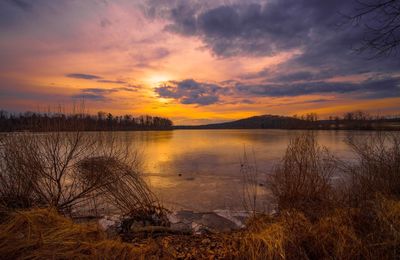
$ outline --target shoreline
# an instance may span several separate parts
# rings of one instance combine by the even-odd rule
[[[178,127],[173,129],[151,129],[129,130],[82,130],[79,132],[86,132],[90,133],[97,132],[103,132],[107,133],[110,132],[114,133],[123,132],[159,132],[180,131],[185,130],[183,131],[202,130],[273,130],[296,131],[343,131],[366,132],[395,132],[400,131],[400,128],[387,128],[365,129],[334,129],[318,128],[314,129],[306,128],[204,128],[198,127],[182,128]],[[66,133],[75,132],[78,130],[65,130],[43,131],[21,130],[19,131],[0,131],[0,134],[17,133],[49,133],[57,131],[58,132],[64,132]]]

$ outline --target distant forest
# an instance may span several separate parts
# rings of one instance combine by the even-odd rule
[[[338,116],[320,120],[315,112],[300,116],[295,115],[291,117],[275,115],[264,115],[251,117],[229,122],[196,126],[177,126],[176,129],[287,129],[334,130],[400,130],[400,116],[374,116],[362,111],[356,111],[347,113],[340,117]]]
[[[358,130],[400,130],[400,116],[373,116],[361,111],[347,113],[340,117],[338,116],[320,120],[315,112],[300,116],[295,115],[290,117],[286,116],[272,115],[264,115],[251,117],[229,122],[205,125],[191,126],[174,126],[172,121],[167,118],[145,115],[136,117],[131,115],[115,116],[110,113],[103,112],[99,112],[95,115],[80,113],[64,114],[66,113],[44,113],[28,112],[15,114],[0,110],[0,132],[27,131],[35,131],[39,132],[56,130],[67,131],[124,131],[147,130],[197,129],[293,129]]]
[[[50,131],[54,130],[69,131],[81,130],[82,131],[122,131],[145,130],[171,130],[173,126],[173,122],[169,119],[165,118],[145,115],[135,117],[131,115],[115,116],[110,113],[102,112],[98,112],[97,115],[82,114],[49,113],[43,113],[27,112],[18,114],[14,114],[1,110],[0,111],[0,132],[25,131]]]

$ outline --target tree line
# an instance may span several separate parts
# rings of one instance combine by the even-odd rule
[[[342,116],[331,116],[326,119],[320,119],[316,113],[310,113],[302,115],[285,116],[271,115],[267,115],[255,116],[234,121],[221,123],[195,126],[177,126],[176,129],[289,129],[324,130],[400,130],[400,116],[374,116],[362,111],[347,112]]]
[[[396,130],[400,129],[400,116],[390,116],[372,115],[366,112],[362,111],[356,111],[352,112],[348,112],[340,116],[331,116],[327,119],[318,119],[318,115],[315,113],[311,113],[304,115],[300,116],[294,115],[293,117],[301,120],[297,122],[297,128],[325,129],[342,130],[376,130],[380,129],[385,130]]]
[[[75,113],[71,114],[61,113],[44,113],[28,112],[16,114],[10,113],[0,109],[0,132],[23,131],[51,131],[55,130],[70,131],[74,131],[78,130],[85,131],[121,131],[144,130],[169,130],[173,128],[173,123],[170,119],[161,117],[145,115],[135,117],[132,115],[115,116],[110,113],[100,111],[96,115],[92,115],[83,113]]]

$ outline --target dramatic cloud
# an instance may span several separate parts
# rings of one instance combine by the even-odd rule
[[[172,9],[170,16],[172,23],[167,26],[167,30],[186,35],[193,35],[200,36],[217,55],[226,56],[243,54],[264,55],[270,55],[278,51],[304,47],[308,42],[320,40],[319,36],[325,36],[327,29],[331,31],[337,20],[337,10],[347,10],[352,6],[346,1],[329,0],[325,1],[293,0],[274,0],[264,4],[258,3],[223,5],[206,10],[190,8],[189,4],[182,4]]]
[[[314,74],[310,72],[306,71],[299,71],[288,74],[282,74],[275,77],[274,79],[278,81],[290,81],[288,82],[295,81],[304,81],[315,80],[321,78]],[[323,76],[322,78],[324,78]]]
[[[234,86],[224,87],[220,85],[198,82],[191,79],[178,82],[171,82],[172,84],[166,84],[155,89],[155,92],[161,97],[174,99],[183,104],[187,104],[210,105],[218,102],[222,104],[254,104],[254,101],[248,98],[244,99],[242,97],[271,97],[275,98],[290,97],[295,97],[309,95],[324,95],[329,94],[334,95],[351,94],[354,98],[361,99],[400,97],[400,78],[372,78],[357,83],[351,82],[333,82],[319,81],[296,83],[274,84],[266,84],[252,85],[236,82]],[[307,101],[307,103],[322,103],[330,100],[322,98]],[[235,97],[237,101],[227,102],[222,101],[226,97]],[[293,104],[303,104],[303,102]]]
[[[71,73],[73,74],[69,74],[65,75],[66,77],[79,79],[92,80],[97,80],[95,81],[101,83],[120,84],[127,84],[127,82],[126,81],[118,80],[112,80],[104,79],[103,77],[95,75],[78,73]]]
[[[97,94],[86,93],[82,93],[82,94],[73,95],[72,98],[77,99],[91,100],[96,101],[104,101],[108,99],[103,95]]]
[[[97,82],[104,83],[120,84],[126,84],[127,82],[119,80],[97,80]]]
[[[369,79],[358,83],[344,82],[326,82],[322,81],[301,83],[276,84],[274,85],[269,84],[261,85],[245,85],[239,84],[236,86],[236,90],[244,95],[276,97],[290,97],[315,94],[344,94],[349,93],[358,95],[359,98],[376,98],[395,97],[400,97],[400,78],[384,78],[382,79]]]
[[[117,89],[109,89],[93,88],[83,88],[85,89],[81,89],[81,91],[86,93],[103,94],[107,94],[112,93],[118,91]]]
[[[289,115],[306,111],[315,111],[323,116],[340,114],[353,105],[361,109],[399,113],[399,94],[400,60],[398,56],[370,59],[368,54],[354,52],[364,38],[364,22],[356,26],[342,23],[344,18],[340,13],[352,14],[357,6],[357,0],[137,0],[93,0],[81,1],[59,0],[0,0],[0,93],[1,109],[34,109],[37,103],[47,105],[70,102],[72,98],[85,98],[93,109],[111,110],[116,113],[158,114],[175,119],[189,118],[186,123],[194,123],[199,118],[235,119],[255,114],[269,113]],[[15,85],[19,85],[18,94],[5,97],[4,93],[16,92]]]
[[[85,89],[81,89],[81,93],[76,95],[73,95],[72,98],[85,99],[96,101],[104,101],[108,99],[107,95],[111,94],[112,93],[118,92],[118,89],[111,89],[91,88],[83,88]]]
[[[92,80],[95,79],[101,79],[102,77],[94,75],[86,74],[77,73],[73,73],[71,74],[67,74],[66,77],[80,79]]]
[[[355,27],[351,25],[337,26],[344,22],[344,17],[338,13],[353,13],[357,5],[356,1],[340,0],[328,0],[324,1],[308,0],[273,0],[265,3],[243,3],[223,4],[210,8],[197,8],[187,2],[181,2],[176,6],[171,6],[169,17],[170,24],[165,27],[168,31],[186,36],[192,36],[199,37],[213,53],[221,57],[244,56],[269,56],[286,51],[295,50],[299,53],[282,65],[279,73],[301,68],[330,71],[330,77],[356,74],[360,69],[381,72],[398,71],[400,64],[400,60],[395,57],[377,61],[367,60],[365,56],[355,54],[351,49],[360,45],[364,38],[364,31],[362,26]],[[265,70],[251,75],[243,75],[242,78],[268,76]],[[294,75],[306,79],[312,76],[303,74]]]
[[[24,11],[30,11],[32,9],[32,5],[29,1],[21,0],[6,0],[6,2],[8,2],[14,5],[19,8],[20,8]]]
[[[137,88],[127,87],[119,87],[121,88],[116,88],[116,90],[123,91],[133,92],[137,92],[138,90]]]
[[[155,92],[162,98],[170,98],[178,100],[181,104],[189,104],[208,105],[216,103],[219,101],[219,94],[224,90],[222,87],[215,84],[203,83],[195,81],[191,79],[189,79],[178,82],[173,81],[161,86],[155,88]]]

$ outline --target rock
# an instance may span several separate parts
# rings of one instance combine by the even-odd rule
[[[115,221],[110,220],[106,219],[100,219],[98,222],[99,225],[101,229],[105,231],[110,227],[116,224]]]
[[[173,224],[178,223],[182,220],[175,214],[177,213],[174,212],[170,214],[167,214],[167,217],[170,223]]]
[[[214,213],[206,213],[208,214],[204,214],[198,223],[208,228],[208,229],[216,232],[219,231],[227,232],[233,230],[237,228],[236,224],[230,220],[220,216]]]
[[[205,226],[201,224],[194,222],[192,224],[192,229],[194,234],[197,235],[207,234],[210,233],[210,230]]]
[[[217,210],[213,212],[200,213],[187,210],[180,211],[174,212],[168,215],[168,218],[172,226],[176,229],[181,229],[187,231],[187,228],[191,228],[195,234],[202,234],[211,232],[230,231],[236,229],[243,228],[245,219],[248,217],[248,214],[244,212],[234,212],[227,210]]]
[[[183,211],[179,211],[175,214],[178,219],[180,219],[181,222],[191,222],[198,219],[201,219],[202,214],[200,213],[196,213],[192,211],[186,210],[181,210]]]
[[[105,216],[101,219],[98,222],[100,228],[106,232],[109,237],[111,237],[115,236],[120,232],[121,226],[121,220],[120,216],[116,215],[112,216]]]
[[[191,225],[183,223],[172,223],[171,226],[170,225],[171,230],[180,232],[185,233],[192,233],[192,229]]]
[[[242,228],[245,226],[245,222],[248,217],[249,217],[249,213],[245,211],[239,211],[221,210],[215,210],[214,212],[218,215],[227,219],[228,219],[236,224],[237,228]]]
[[[98,219],[98,223],[100,227],[102,230],[106,230],[113,226],[119,225],[121,221],[120,216],[116,215],[112,215],[114,216],[105,216],[99,220]]]

